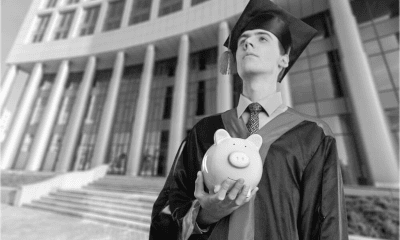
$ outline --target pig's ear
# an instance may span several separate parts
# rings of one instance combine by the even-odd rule
[[[251,135],[246,139],[255,145],[259,150],[262,144],[262,137],[260,135],[256,134],[253,134]]]
[[[214,137],[214,143],[217,144],[218,144],[225,139],[230,138],[231,138],[231,137],[227,131],[223,129],[219,129],[215,132]]]

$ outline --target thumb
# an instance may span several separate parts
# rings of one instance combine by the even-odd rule
[[[197,198],[203,196],[205,194],[204,189],[203,179],[203,175],[201,171],[198,171],[197,176],[197,178],[195,182],[195,187],[194,196]]]

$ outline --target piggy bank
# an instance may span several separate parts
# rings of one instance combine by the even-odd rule
[[[227,179],[237,180],[242,178],[246,181],[243,183],[251,187],[249,192],[257,186],[262,176],[262,161],[259,152],[259,150],[262,144],[262,137],[257,134],[253,134],[246,139],[232,138],[227,131],[223,129],[218,129],[214,135],[214,144],[208,149],[203,158],[202,165],[202,170],[206,187],[208,188],[210,192],[218,192],[223,181]]]

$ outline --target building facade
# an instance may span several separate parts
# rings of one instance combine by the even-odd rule
[[[31,171],[55,171],[60,172],[84,170],[106,163],[110,164],[110,174],[166,176],[179,145],[193,125],[203,117],[225,111],[235,106],[241,91],[241,78],[236,74],[225,76],[218,73],[218,58],[225,49],[222,45],[248,1],[238,0],[33,0],[29,11],[7,60],[8,67],[2,82],[0,108],[5,105],[14,81],[19,72],[27,72],[29,77],[3,141],[1,168]],[[399,22],[398,1],[356,0],[311,0],[297,1],[275,0],[276,3],[318,30],[318,34],[300,57],[280,86],[287,104],[299,111],[320,118],[329,124],[336,138],[345,184],[387,186],[398,185],[399,101]]]

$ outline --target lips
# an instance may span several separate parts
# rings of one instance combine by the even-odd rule
[[[251,56],[258,57],[258,55],[252,53],[248,53],[242,58],[248,57],[246,56]]]

